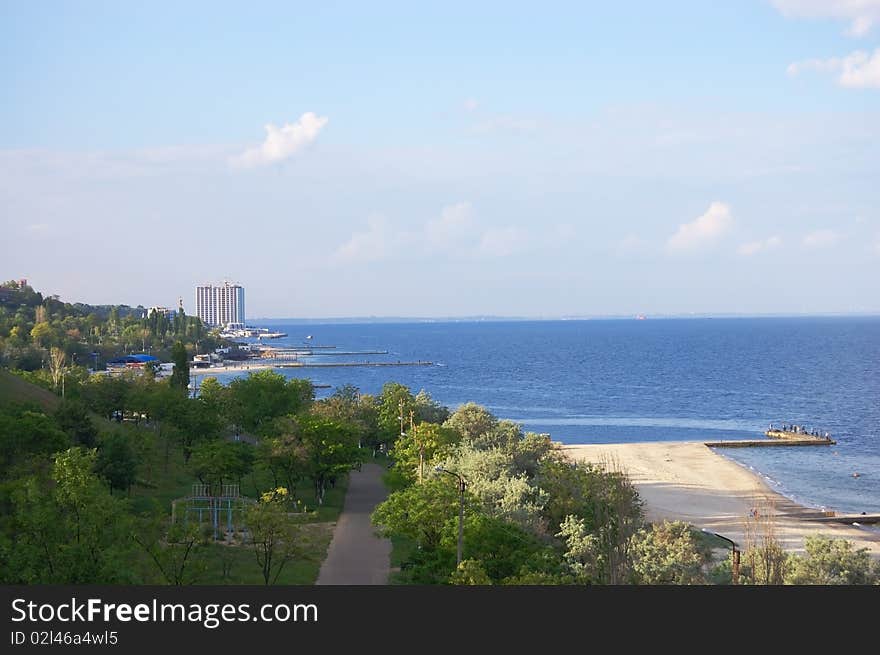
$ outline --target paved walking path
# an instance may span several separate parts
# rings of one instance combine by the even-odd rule
[[[377,464],[364,463],[361,471],[351,471],[344,506],[334,531],[326,559],[322,564],[316,584],[321,585],[387,585],[390,568],[391,542],[375,536],[375,529],[370,523],[370,515],[377,504],[386,498],[387,492],[381,478],[384,469]]]

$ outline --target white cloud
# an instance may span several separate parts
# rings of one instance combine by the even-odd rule
[[[788,17],[815,18],[828,18],[847,21],[849,23],[848,34],[858,37],[866,35],[875,25],[880,24],[880,0],[772,0],[772,4],[784,15]]]
[[[719,201],[713,201],[706,212],[690,223],[681,224],[676,232],[667,240],[667,245],[670,250],[677,251],[691,250],[710,245],[719,239],[731,226],[733,222],[729,206]]]
[[[804,60],[791,63],[787,68],[787,73],[791,76],[795,76],[803,72],[836,73],[840,71],[842,66],[842,60],[838,58],[833,58],[825,60],[815,59]]]
[[[463,102],[463,107],[466,111],[471,112],[475,111],[479,107],[479,103],[476,99],[472,98],[468,98]]]
[[[381,215],[373,215],[368,218],[366,229],[356,232],[333,252],[330,258],[331,262],[341,264],[376,262],[393,256],[408,257],[418,257],[434,255],[476,257],[496,256],[503,257],[520,252],[532,242],[527,231],[517,226],[482,227],[475,218],[471,202],[464,201],[444,207],[439,216],[409,230],[394,225]]]
[[[285,160],[301,150],[314,141],[329,119],[325,117],[320,117],[312,112],[306,112],[294,123],[286,123],[280,128],[272,124],[265,125],[266,138],[261,145],[247,150],[231,160],[232,164],[239,167],[248,168],[269,164]]]
[[[880,48],[876,48],[873,53],[862,51],[856,51],[843,58],[831,58],[826,60],[812,59],[790,64],[787,70],[790,75],[796,75],[804,71],[811,71],[835,74],[839,85],[848,88],[880,88]]]
[[[354,233],[349,240],[337,248],[331,258],[334,262],[343,263],[368,262],[378,261],[384,259],[393,253],[396,245],[402,240],[402,235],[392,228],[386,218],[380,215],[372,215],[367,220],[367,230]]]
[[[519,227],[515,226],[506,226],[504,227],[490,228],[485,231],[480,242],[479,249],[480,253],[491,256],[504,257],[514,254],[522,250],[528,243],[528,235],[526,231]]]
[[[428,240],[434,247],[441,248],[463,240],[472,234],[474,224],[472,208],[470,202],[462,202],[445,207],[439,217],[428,221],[425,227],[425,234]]]
[[[852,88],[880,88],[880,48],[876,48],[872,54],[861,51],[854,52],[843,60],[842,70],[838,81],[841,86]]]
[[[841,236],[833,230],[829,229],[821,229],[809,233],[805,235],[802,242],[804,247],[812,249],[818,249],[833,246],[840,240]]]
[[[751,256],[763,251],[771,250],[779,247],[782,242],[779,236],[773,236],[766,239],[749,242],[740,245],[737,251],[740,255]]]

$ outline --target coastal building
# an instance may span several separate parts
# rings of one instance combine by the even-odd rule
[[[177,310],[171,308],[158,306],[153,306],[148,309],[146,313],[148,317],[154,313],[163,316],[167,318],[172,318]]]
[[[240,285],[226,281],[218,285],[207,284],[196,287],[196,300],[197,316],[206,324],[213,327],[224,326],[230,323],[245,323],[245,311],[244,288]]]

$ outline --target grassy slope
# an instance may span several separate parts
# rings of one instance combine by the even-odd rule
[[[60,398],[51,392],[28,382],[6,371],[0,370],[0,402],[35,402],[47,411],[52,411],[60,404]]]

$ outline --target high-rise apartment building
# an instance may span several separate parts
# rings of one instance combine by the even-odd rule
[[[230,323],[245,323],[244,287],[225,281],[220,285],[207,284],[196,287],[196,305],[198,317],[206,324],[210,326],[224,326]]]

